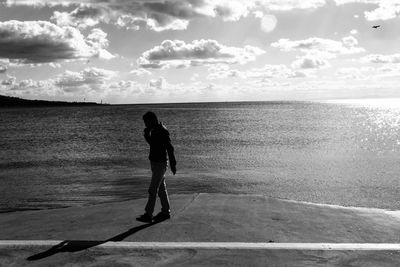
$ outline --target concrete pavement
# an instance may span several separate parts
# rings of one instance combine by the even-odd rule
[[[171,219],[157,224],[148,225],[135,221],[135,217],[142,213],[146,200],[142,199],[117,203],[109,203],[86,207],[76,207],[53,210],[14,212],[0,215],[0,240],[68,240],[57,247],[53,244],[37,246],[0,246],[0,266],[63,266],[71,263],[79,266],[140,266],[159,265],[173,266],[179,264],[198,266],[244,265],[257,266],[324,266],[328,265],[369,266],[383,265],[391,266],[400,264],[400,253],[396,250],[361,250],[357,249],[331,250],[308,250],[304,248],[292,249],[233,249],[222,248],[216,249],[198,248],[154,248],[104,247],[105,242],[205,242],[280,243],[377,243],[400,244],[400,221],[398,212],[361,208],[348,208],[291,201],[256,195],[205,194],[173,195],[171,201],[173,212]]]

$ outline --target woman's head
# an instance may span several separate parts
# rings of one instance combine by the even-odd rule
[[[154,128],[158,123],[158,119],[155,113],[150,111],[147,111],[143,116],[143,118],[146,128]]]

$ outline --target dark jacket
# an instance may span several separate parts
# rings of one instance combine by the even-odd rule
[[[173,153],[174,149],[171,143],[168,130],[160,122],[155,128],[151,130],[149,134],[145,136],[146,141],[149,143],[150,147],[149,160],[155,162],[167,162],[167,152],[171,163],[175,164],[175,159]]]

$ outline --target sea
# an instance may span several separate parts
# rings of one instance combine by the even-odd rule
[[[247,194],[257,194],[271,197],[318,203],[400,210],[400,99],[370,99],[370,100],[310,102],[254,102],[112,105],[70,107],[0,108],[0,212],[8,212],[81,206],[136,199],[146,197],[151,174],[148,158],[149,148],[143,137],[144,126],[142,116],[147,111],[154,111],[169,130],[177,160],[177,175],[167,171],[166,180],[169,194],[214,193]]]

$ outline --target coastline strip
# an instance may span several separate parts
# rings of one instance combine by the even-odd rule
[[[385,251],[400,251],[400,243],[273,243],[275,242],[263,243],[235,242],[107,242],[96,246],[102,248],[118,248],[141,249],[229,249],[238,250],[242,249],[249,250],[253,249],[262,250],[342,250]],[[22,247],[43,246],[55,246],[65,241],[57,240],[0,240],[0,248]],[[79,242],[79,240],[71,240],[71,242]],[[89,241],[81,241],[84,242],[91,242]]]

